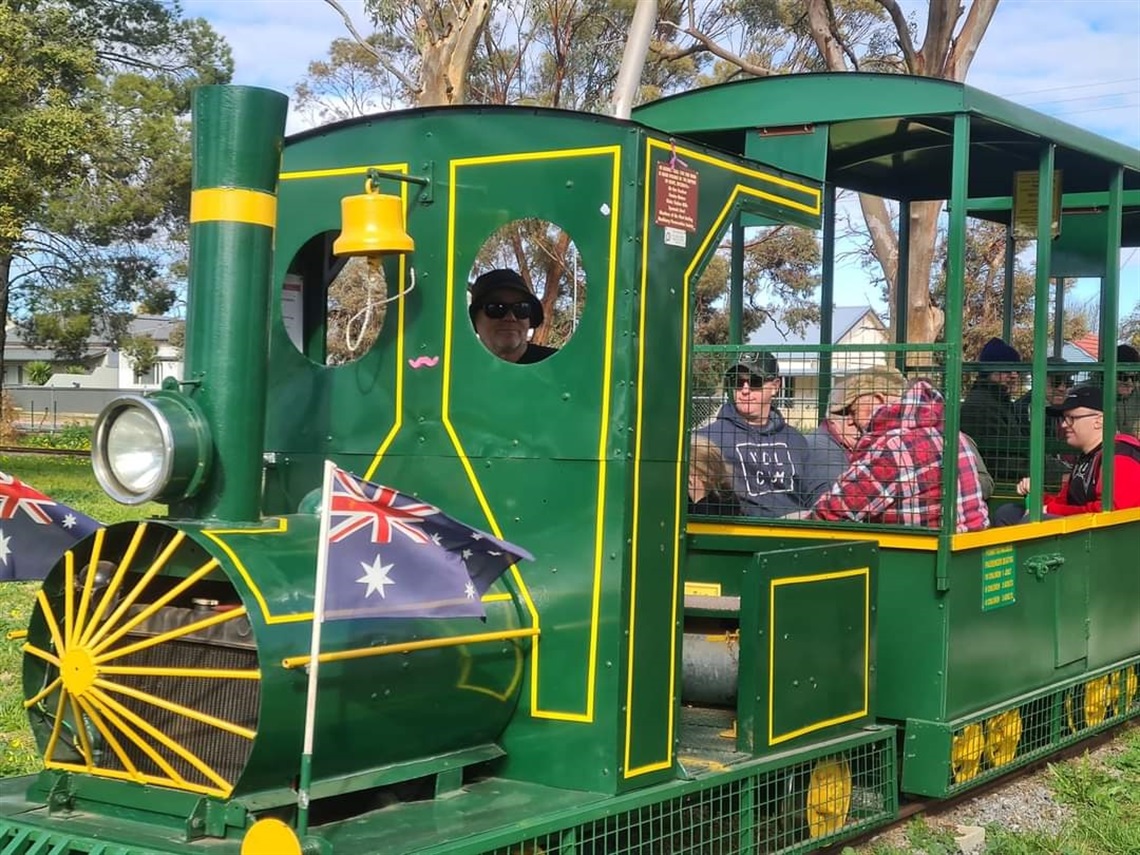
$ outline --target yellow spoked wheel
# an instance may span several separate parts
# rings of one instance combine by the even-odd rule
[[[1022,732],[1022,720],[1019,710],[1015,708],[990,718],[985,722],[985,757],[990,767],[995,768],[1011,762],[1016,755]]]
[[[1122,715],[1130,709],[1137,699],[1138,685],[1138,678],[1136,672],[1131,666],[1111,675],[1109,694],[1109,701],[1116,715]]]
[[[23,701],[50,730],[43,753],[45,767],[166,786],[202,794],[225,797],[233,791],[233,771],[220,768],[230,757],[208,761],[199,745],[222,742],[235,753],[248,753],[257,731],[214,714],[186,697],[187,681],[260,680],[259,669],[199,667],[178,657],[179,639],[245,617],[242,606],[198,614],[189,609],[166,608],[217,570],[218,562],[186,542],[184,532],[162,533],[161,538],[147,538],[147,524],[141,523],[135,529],[118,563],[101,560],[107,529],[100,530],[92,537],[89,563],[77,571],[74,552],[65,552],[62,600],[52,603],[42,588],[36,595],[49,650],[27,642],[23,652],[43,663],[43,686]],[[172,562],[180,567],[178,576],[159,576]],[[149,556],[129,575],[138,554]],[[163,618],[173,613],[180,615],[173,623]]]
[[[951,769],[954,783],[962,783],[973,779],[979,773],[986,742],[982,725],[975,723],[967,725],[953,737],[951,751]]]
[[[846,824],[850,809],[852,790],[852,778],[849,764],[841,756],[821,760],[816,763],[808,781],[806,804],[806,818],[810,837],[814,839],[836,832]]]
[[[1083,709],[1085,725],[1088,727],[1095,726],[1103,722],[1107,716],[1110,703],[1110,677],[1106,675],[1091,680],[1086,683],[1085,688]]]

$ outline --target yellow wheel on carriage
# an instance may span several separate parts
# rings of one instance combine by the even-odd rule
[[[951,765],[953,783],[962,783],[973,779],[979,773],[986,742],[982,725],[975,723],[967,725],[953,737],[951,749]]]
[[[836,832],[846,824],[850,809],[852,792],[852,776],[848,762],[840,756],[820,760],[815,764],[808,783],[806,805],[806,817],[810,837],[814,839]]]
[[[1022,720],[1019,710],[1014,708],[992,717],[985,722],[985,755],[988,765],[992,768],[1000,767],[1012,761],[1016,755],[1023,729]]]

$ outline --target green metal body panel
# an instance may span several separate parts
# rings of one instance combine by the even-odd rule
[[[874,543],[781,543],[768,538],[734,538],[695,536],[690,539],[685,581],[690,588],[725,597],[740,596],[739,631],[738,750],[757,757],[864,727],[876,719],[876,677],[872,664],[876,658],[876,586],[879,552]],[[686,616],[704,617],[700,595],[686,598]]]
[[[625,124],[561,113],[474,109],[411,112],[386,119],[383,137],[364,121],[297,137],[287,144],[282,167],[276,277],[278,289],[287,271],[309,275],[323,266],[311,257],[314,237],[339,229],[340,198],[360,190],[365,165],[434,175],[430,205],[408,196],[407,229],[415,240],[416,289],[392,307],[376,345],[355,362],[333,368],[320,365],[319,324],[305,322],[305,354],[289,341],[277,306],[271,322],[267,448],[277,461],[267,472],[264,507],[277,513],[292,510],[317,486],[320,461],[327,457],[358,473],[439,504],[456,517],[520,543],[536,555],[510,584],[541,633],[522,685],[523,710],[504,736],[509,776],[609,793],[672,777],[674,675],[680,651],[672,614],[679,600],[679,534],[683,507],[688,334],[693,283],[737,207],[810,225],[818,222],[819,186],[802,179],[757,171],[698,148],[681,147]],[[558,354],[535,366],[500,362],[477,341],[467,315],[466,284],[482,242],[502,225],[522,217],[553,221],[571,236],[588,277],[588,300],[574,335]],[[653,213],[658,205],[656,170],[678,158],[698,187],[683,247],[667,243]],[[423,356],[440,359],[432,367],[411,367],[408,361]],[[305,290],[325,285],[306,278]],[[502,132],[487,136],[488,121]]]

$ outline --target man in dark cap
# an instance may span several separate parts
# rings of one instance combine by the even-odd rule
[[[733,473],[733,485],[747,515],[759,517],[803,516],[811,508],[816,498],[830,483],[808,484],[804,482],[808,450],[804,436],[786,422],[772,402],[781,388],[778,362],[770,353],[758,351],[740,354],[736,363],[727,370],[724,379],[727,399],[714,421],[695,432],[716,444]]]
[[[1047,408],[1048,413],[1059,418],[1065,440],[1079,455],[1074,463],[1070,477],[1058,493],[1044,496],[1044,513],[1048,516],[1063,516],[1102,511],[1103,471],[1102,463],[1104,435],[1103,390],[1095,385],[1081,385],[1073,388],[1060,405]],[[1140,507],[1140,439],[1118,432],[1115,436],[1113,456],[1114,465],[1113,510]],[[1020,505],[1006,505],[999,509],[995,517],[996,525],[1009,524],[1024,521],[1025,515]],[[1031,481],[1026,477],[1017,482],[1017,490],[1020,495],[1028,495]]]
[[[557,351],[553,348],[530,342],[530,331],[540,326],[544,319],[543,306],[517,272],[509,269],[493,269],[480,275],[470,287],[469,314],[478,337],[487,349],[503,360],[520,364],[536,363],[545,359]]]
[[[1021,362],[1021,357],[1017,350],[996,336],[983,345],[977,362],[991,364],[994,368],[981,370],[966,396],[960,411],[960,429],[972,439],[994,478],[1000,482],[1014,482],[1026,470],[1028,463],[1027,444],[1028,438],[1024,422],[1018,418],[1017,406],[1011,398],[1018,385],[1020,374],[1009,366]]]

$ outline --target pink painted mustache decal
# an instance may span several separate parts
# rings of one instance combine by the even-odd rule
[[[435,367],[439,361],[439,356],[421,356],[414,359],[409,359],[408,362],[409,366],[413,369],[417,369],[425,367]]]

